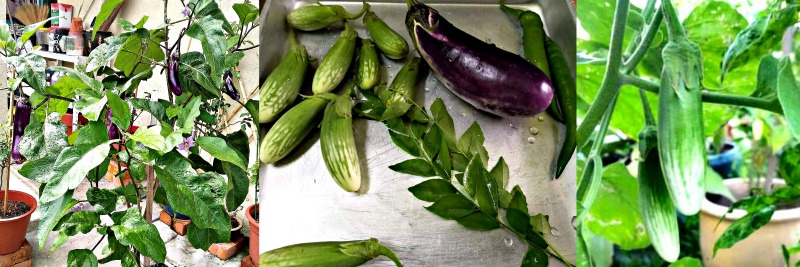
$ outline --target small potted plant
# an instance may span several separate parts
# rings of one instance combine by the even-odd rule
[[[9,185],[11,159],[10,154],[11,148],[10,144],[9,129],[8,125],[1,125],[0,130],[0,167],[2,178],[2,187],[0,203],[0,235],[5,240],[0,243],[0,255],[8,254],[18,250],[23,245],[32,213],[37,209],[37,202],[35,198],[29,194],[20,191],[10,190]]]

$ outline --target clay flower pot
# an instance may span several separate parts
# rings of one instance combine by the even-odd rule
[[[249,250],[249,254],[255,263],[258,263],[259,249],[259,226],[258,222],[253,217],[258,207],[257,205],[251,205],[246,211],[246,216],[249,222],[250,229]]]
[[[704,266],[708,267],[721,266],[784,266],[784,261],[781,248],[781,244],[789,246],[796,243],[800,234],[800,208],[780,209],[775,211],[770,221],[745,239],[740,241],[731,248],[718,250],[715,257],[712,252],[715,243],[722,234],[731,224],[734,220],[742,218],[747,212],[739,209],[727,214],[725,219],[716,226],[729,207],[712,202],[705,198],[701,206],[700,221],[700,243]],[[749,187],[747,180],[740,178],[724,180],[725,186],[729,188],[734,197],[741,199],[748,195]],[[782,179],[773,179],[773,189],[786,185]],[[792,256],[790,262],[796,262],[800,260],[800,256]]]
[[[37,207],[37,202],[34,197],[26,193],[18,191],[10,190],[9,192],[8,199],[26,203],[31,209],[21,216],[8,219],[0,219],[0,236],[2,240],[0,243],[0,255],[9,254],[18,250],[24,242],[31,216]],[[5,190],[0,190],[0,201],[5,194]]]

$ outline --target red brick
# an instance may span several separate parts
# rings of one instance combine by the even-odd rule
[[[32,247],[26,239],[21,248],[18,250],[9,254],[4,255],[0,255],[0,266],[7,266],[16,267],[31,266],[32,251]]]
[[[238,252],[242,251],[245,246],[246,240],[241,234],[237,232],[238,233],[232,233],[231,242],[223,243],[215,243],[210,246],[208,251],[212,254],[223,260],[226,260],[237,254]]]
[[[241,267],[258,267],[258,266],[250,256],[247,256],[243,258],[241,263]]]
[[[175,222],[173,230],[178,234],[181,235],[185,235],[189,224],[190,224],[191,220],[189,220],[175,219]],[[172,223],[172,218],[167,212],[162,210],[160,214],[159,215],[159,220],[169,226],[173,226]]]

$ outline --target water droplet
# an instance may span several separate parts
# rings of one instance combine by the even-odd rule
[[[552,226],[550,233],[554,236],[559,236],[560,234],[559,230],[557,228],[553,227]]]
[[[530,129],[529,130],[532,135],[538,135],[539,131],[539,129],[535,127],[530,127]]]
[[[510,246],[509,247],[513,245],[513,240],[511,238],[507,237],[504,240],[504,244],[505,242],[506,246]]]
[[[573,216],[571,221],[573,226],[573,228],[577,229],[577,223],[576,225],[577,221],[576,223],[577,219],[577,216]]]
[[[425,91],[428,92],[431,90],[429,88],[425,88]]]
[[[527,141],[528,141],[529,144],[533,144],[535,142],[535,138],[533,137],[528,137]]]
[[[459,114],[462,116],[460,117],[463,117],[467,115],[464,113]]]
[[[541,123],[542,122],[544,121],[544,117],[543,116],[539,116],[538,119]]]

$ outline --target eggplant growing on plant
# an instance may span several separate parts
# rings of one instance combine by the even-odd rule
[[[239,100],[240,96],[234,84],[231,71],[226,71],[223,76],[223,85],[225,90],[224,93],[228,95],[233,99],[235,100]]]
[[[20,97],[16,102],[16,107],[14,113],[13,135],[12,152],[12,158],[14,163],[17,164],[23,163],[27,160],[20,152],[18,147],[21,140],[23,136],[25,128],[27,127],[30,121],[31,111],[31,106],[29,101],[25,97]]]
[[[520,56],[498,48],[494,45],[486,43],[457,28],[440,15],[437,11],[415,0],[409,0],[409,10],[406,16],[406,25],[418,52],[445,86],[458,96],[478,109],[504,117],[523,116],[531,116],[545,111],[550,104],[553,97],[553,89],[550,80],[542,70]]]
[[[111,119],[113,115],[111,108],[107,108],[107,115],[104,121],[105,124],[107,129],[108,135],[109,140],[119,139],[121,134],[119,128],[113,123]]]
[[[336,5],[324,5],[320,4],[304,6],[296,9],[288,13],[286,18],[289,25],[296,29],[304,31],[313,31],[325,28],[335,23],[340,22],[346,19],[351,20],[357,19],[362,16],[369,6],[366,2],[363,2],[363,7],[359,12],[354,14],[346,12],[346,11],[342,6]]]
[[[180,52],[180,47],[177,45],[174,51],[169,60],[168,65],[167,73],[168,77],[168,85],[170,90],[174,95],[178,96],[182,95],[182,89],[179,80]]]

